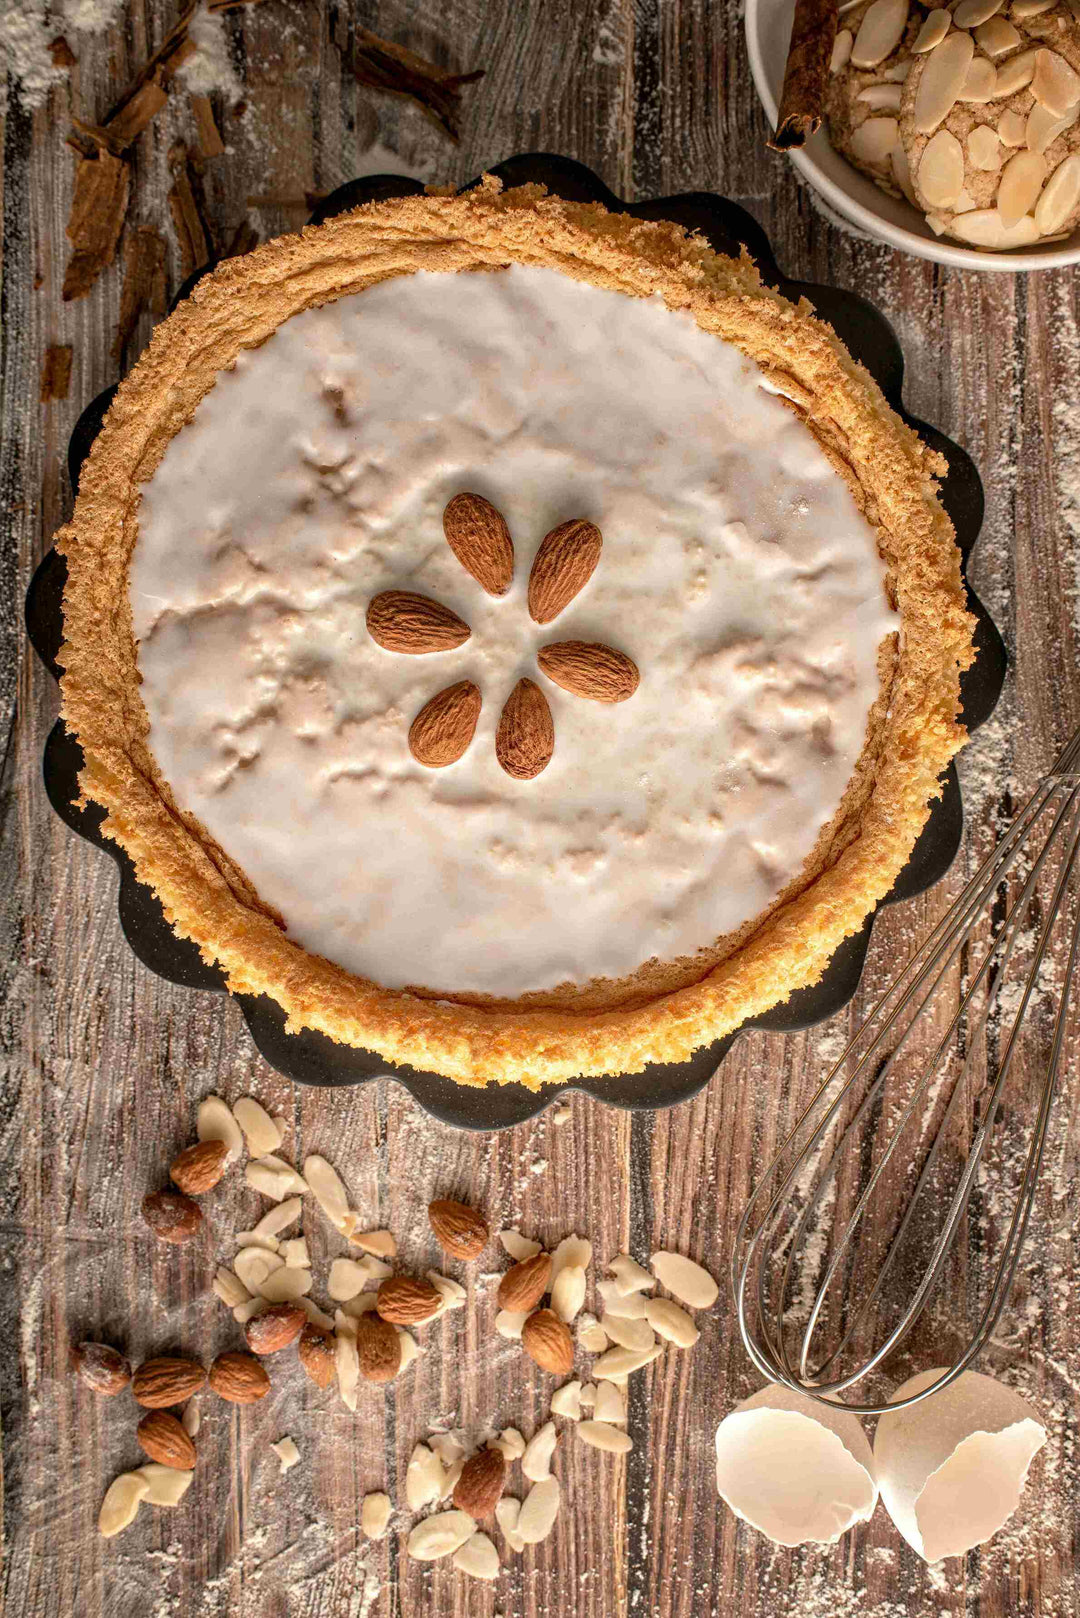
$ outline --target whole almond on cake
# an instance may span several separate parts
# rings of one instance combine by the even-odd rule
[[[542,648],[538,654],[538,664],[544,674],[563,689],[586,699],[606,703],[619,703],[631,697],[637,689],[640,679],[638,668],[628,656],[604,644],[578,641],[565,641]]]
[[[213,1188],[220,1180],[227,1165],[229,1153],[228,1144],[221,1140],[208,1140],[195,1143],[180,1153],[174,1160],[169,1169],[170,1177],[180,1191],[190,1197],[201,1195]]]
[[[461,681],[439,692],[427,702],[414,719],[408,733],[409,748],[415,758],[429,768],[444,768],[460,759],[467,750],[474,736],[482,704],[482,696],[478,687],[470,681]]]
[[[446,1252],[464,1261],[475,1259],[482,1252],[488,1241],[488,1226],[477,1211],[458,1201],[450,1199],[439,1199],[430,1203],[428,1211],[430,1225],[440,1245]]]
[[[551,1309],[543,1309],[529,1316],[522,1329],[521,1342],[527,1353],[540,1368],[556,1376],[563,1376],[569,1373],[573,1366],[574,1353],[572,1336],[568,1328]]]
[[[197,1204],[190,1197],[179,1192],[158,1192],[149,1194],[143,1199],[142,1211],[145,1221],[158,1239],[174,1244],[184,1243],[193,1239],[198,1233],[203,1221],[203,1215]]]
[[[429,598],[410,592],[392,590],[379,593],[369,604],[366,621],[370,636],[386,650],[412,655],[417,655],[454,649],[468,641],[471,632],[468,625],[447,607]]]
[[[301,1334],[307,1322],[307,1314],[297,1303],[281,1302],[252,1317],[245,1326],[245,1337],[249,1347],[256,1355],[265,1356],[278,1352],[296,1340]]]
[[[376,1306],[378,1314],[384,1321],[405,1326],[422,1323],[438,1313],[442,1302],[441,1294],[429,1281],[407,1276],[395,1276],[384,1280],[378,1291]]]
[[[207,1373],[200,1363],[182,1357],[162,1356],[144,1362],[135,1372],[131,1384],[132,1393],[137,1402],[147,1408],[166,1408],[183,1403],[207,1382]]]
[[[499,763],[506,773],[517,779],[526,780],[536,777],[546,768],[553,754],[555,741],[554,724],[549,704],[541,689],[530,679],[523,677],[514,687],[502,711],[496,734],[495,751]]]
[[[319,1388],[326,1388],[333,1381],[335,1366],[335,1356],[333,1335],[309,1320],[304,1326],[298,1342],[298,1358],[308,1378]]]
[[[570,603],[590,579],[598,563],[602,548],[602,537],[596,525],[581,519],[575,519],[559,525],[544,537],[531,569],[528,590],[529,613],[536,623],[545,624],[554,620]]]
[[[98,1396],[112,1397],[121,1392],[132,1381],[132,1371],[129,1361],[117,1350],[108,1345],[91,1342],[83,1342],[71,1348],[70,1357],[72,1366],[81,1381]]]
[[[194,1444],[178,1418],[163,1409],[154,1409],[141,1419],[136,1430],[137,1441],[151,1460],[179,1470],[192,1470],[196,1463],[196,1452]]]
[[[497,1293],[497,1301],[500,1308],[516,1313],[523,1313],[533,1309],[546,1291],[551,1273],[552,1263],[550,1255],[542,1251],[514,1265],[503,1277]]]
[[[466,1460],[453,1492],[453,1503],[456,1508],[466,1512],[474,1518],[481,1519],[491,1514],[503,1492],[506,1474],[506,1459],[499,1448],[483,1448]]]
[[[208,1377],[209,1388],[230,1403],[247,1404],[259,1401],[269,1393],[271,1385],[270,1378],[263,1365],[253,1355],[237,1351],[228,1351],[218,1356],[211,1365]]]
[[[482,496],[466,492],[455,496],[445,508],[443,520],[446,541],[461,564],[488,594],[498,597],[506,594],[513,579],[514,549],[508,527],[500,512]]]
[[[371,1383],[388,1383],[397,1375],[401,1364],[401,1347],[395,1326],[374,1312],[368,1312],[356,1318],[356,1346],[360,1375]]]

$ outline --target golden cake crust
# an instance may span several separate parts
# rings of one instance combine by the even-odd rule
[[[973,620],[965,610],[954,532],[935,494],[942,463],[890,409],[876,384],[804,301],[798,308],[763,286],[750,261],[725,259],[672,224],[643,222],[549,197],[537,186],[507,192],[492,180],[464,196],[430,195],[372,204],[222,265],[156,331],[144,356],[120,387],[82,473],[74,517],[56,538],[68,560],[62,688],[64,717],[85,750],[81,789],[108,811],[103,830],[128,850],[140,879],[155,889],[175,930],[224,967],[231,991],[271,996],[287,1011],[289,1029],[316,1028],[334,1039],[467,1083],[520,1081],[531,1087],[584,1075],[639,1071],[646,1063],[678,1061],[818,978],[841,940],[858,929],[904,866],[939,788],[938,777],[965,737],[957,721],[960,670],[971,662]],[[899,647],[887,642],[880,658],[881,691],[868,725],[866,745],[841,804],[799,877],[764,914],[689,963],[648,962],[633,979],[502,1002],[385,989],[295,945],[236,864],[174,799],[149,750],[127,586],[141,493],[169,442],[240,350],[258,346],[293,314],[415,269],[474,272],[510,263],[549,267],[602,288],[663,299],[753,358],[806,422],[876,529],[902,628]]]

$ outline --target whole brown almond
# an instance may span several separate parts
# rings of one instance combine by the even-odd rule
[[[196,1463],[196,1448],[178,1418],[163,1409],[154,1409],[141,1419],[136,1430],[136,1438],[146,1455],[152,1460],[179,1470],[192,1470]]]
[[[72,1367],[82,1382],[97,1395],[104,1397],[114,1397],[130,1384],[132,1378],[131,1365],[124,1355],[111,1346],[93,1342],[83,1342],[71,1348],[70,1356]]]
[[[497,1294],[497,1301],[500,1309],[518,1313],[525,1313],[535,1308],[547,1289],[552,1267],[551,1255],[541,1251],[530,1258],[517,1263],[503,1276]]]
[[[274,1305],[251,1318],[245,1325],[245,1337],[250,1349],[259,1356],[265,1356],[281,1351],[300,1336],[307,1321],[307,1314],[297,1303],[281,1302]]]
[[[574,519],[561,524],[546,535],[534,559],[528,587],[528,604],[531,617],[539,624],[550,623],[566,608],[590,579],[598,563],[602,548],[602,538],[599,528],[584,519]]]
[[[218,1356],[211,1365],[208,1380],[211,1389],[228,1402],[239,1404],[249,1404],[259,1401],[269,1393],[271,1386],[270,1378],[263,1365],[253,1355],[237,1351],[229,1351]]]
[[[335,1372],[335,1348],[332,1334],[309,1320],[305,1325],[298,1341],[298,1358],[307,1376],[318,1388],[325,1389],[332,1382]]]
[[[521,678],[515,686],[503,709],[497,729],[495,747],[497,759],[504,771],[516,779],[532,779],[544,770],[552,757],[555,739],[554,724],[549,704],[541,689],[529,678]]]
[[[375,1312],[368,1312],[356,1318],[356,1345],[360,1374],[368,1382],[379,1384],[388,1382],[396,1376],[400,1368],[401,1358],[400,1341],[394,1326]]]
[[[461,681],[439,692],[426,703],[413,720],[408,735],[409,749],[418,762],[430,768],[443,768],[455,762],[463,756],[473,739],[482,704],[481,690],[471,681]]]
[[[443,522],[446,540],[459,562],[487,593],[497,597],[505,596],[513,579],[514,565],[514,548],[508,527],[500,512],[482,496],[466,492],[454,497],[445,508]]]
[[[441,1308],[442,1298],[437,1289],[427,1280],[406,1276],[394,1276],[383,1281],[377,1293],[376,1309],[379,1316],[386,1322],[404,1325],[419,1324],[432,1318]]]
[[[482,1448],[466,1461],[453,1491],[453,1505],[478,1520],[492,1514],[505,1486],[506,1460],[499,1448]]]
[[[375,596],[369,604],[366,622],[371,637],[386,650],[412,655],[451,650],[465,643],[471,635],[470,627],[448,608],[436,601],[418,594],[397,590],[390,590]]]
[[[640,679],[638,668],[628,656],[601,643],[565,641],[542,648],[538,654],[539,667],[554,683],[571,693],[589,700],[607,703],[617,703],[627,700],[637,689]]]
[[[522,1328],[521,1342],[527,1353],[540,1368],[556,1376],[565,1376],[572,1370],[574,1357],[573,1340],[568,1328],[551,1309],[543,1309],[529,1316]]]
[[[199,1207],[190,1197],[179,1192],[157,1192],[147,1194],[142,1201],[142,1211],[144,1219],[158,1239],[174,1244],[184,1243],[193,1239],[198,1233],[204,1218]]]
[[[192,1197],[206,1193],[218,1183],[226,1168],[228,1157],[228,1143],[220,1140],[206,1140],[194,1144],[180,1153],[170,1166],[169,1175],[181,1192]]]
[[[488,1241],[488,1227],[478,1212],[467,1205],[453,1199],[439,1199],[430,1203],[428,1211],[430,1225],[441,1247],[453,1256],[465,1261],[473,1260],[480,1255]]]
[[[135,1371],[131,1384],[132,1393],[137,1402],[147,1408],[166,1408],[183,1403],[207,1382],[207,1373],[201,1364],[186,1358],[163,1356],[146,1361]]]

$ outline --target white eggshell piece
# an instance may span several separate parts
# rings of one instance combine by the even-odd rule
[[[801,1394],[772,1384],[746,1400],[721,1422],[716,1434],[718,1492],[735,1513],[779,1545],[833,1544],[851,1527],[872,1517],[878,1496],[872,1452],[859,1420],[841,1409],[831,1409]]]
[[[983,1374],[967,1371],[948,1387],[918,1404],[881,1416],[875,1436],[874,1455],[882,1498],[899,1532],[926,1562],[962,1554],[991,1538],[1016,1510],[1032,1459],[1045,1442],[1046,1432],[1031,1408],[1015,1392]],[[893,1400],[916,1394],[945,1374],[941,1367],[915,1375],[894,1391]]]

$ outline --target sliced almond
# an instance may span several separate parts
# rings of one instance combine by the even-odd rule
[[[233,1307],[233,1316],[238,1324],[245,1325],[257,1315],[266,1311],[270,1306],[267,1300],[260,1296],[256,1296],[243,1303]]]
[[[1025,20],[1041,14],[1050,9],[1056,4],[1058,0],[1013,0],[1011,11],[1013,17],[1021,20]]]
[[[261,1295],[261,1287],[271,1274],[280,1269],[284,1269],[284,1261],[280,1256],[261,1247],[244,1247],[236,1256],[234,1263],[235,1273],[251,1295]]]
[[[953,20],[958,27],[969,29],[976,28],[1001,10],[1005,0],[961,0],[953,11]]]
[[[717,1284],[704,1268],[684,1255],[667,1251],[658,1251],[651,1256],[650,1264],[660,1283],[683,1303],[693,1308],[708,1309],[715,1303],[719,1292]]]
[[[601,1353],[607,1348],[609,1341],[606,1333],[593,1316],[580,1317],[577,1336],[579,1343],[589,1353]]]
[[[1056,52],[1046,49],[1039,49],[1036,54],[1034,71],[1031,83],[1031,90],[1037,101],[1059,117],[1065,116],[1080,100],[1080,77],[1065,58]]]
[[[597,1284],[597,1290],[604,1302],[605,1308],[605,1315],[627,1320],[640,1320],[645,1318],[645,1298],[640,1294],[633,1294],[626,1296],[620,1294],[615,1283],[610,1281],[603,1281]]]
[[[561,1321],[568,1324],[576,1318],[584,1303],[587,1289],[587,1281],[585,1268],[578,1266],[569,1266],[561,1270],[551,1287],[551,1308]]]
[[[592,1371],[595,1378],[607,1380],[624,1380],[635,1371],[648,1365],[663,1352],[662,1344],[656,1344],[650,1349],[633,1350],[620,1346],[613,1347],[593,1362]]]
[[[650,1298],[646,1304],[646,1318],[649,1324],[660,1336],[682,1348],[689,1348],[699,1339],[700,1332],[690,1315],[666,1298]]]
[[[304,1159],[303,1174],[309,1188],[332,1225],[340,1231],[350,1210],[345,1188],[335,1169],[322,1156],[314,1155]]]
[[[521,1458],[521,1465],[524,1476],[532,1481],[540,1481],[550,1476],[550,1462],[558,1443],[558,1435],[553,1421],[549,1421],[540,1428],[528,1442]]]
[[[496,1441],[508,1463],[520,1459],[524,1452],[526,1445],[523,1436],[517,1429],[507,1428],[502,1431]]]
[[[596,1385],[594,1403],[594,1419],[611,1424],[625,1424],[627,1417],[626,1401],[624,1390],[610,1380],[601,1380]]]
[[[1004,227],[997,207],[973,211],[953,220],[950,228],[957,238],[983,248],[1003,250],[1031,244],[1037,240],[1039,233],[1031,215],[1026,215],[1010,228]]]
[[[528,1315],[527,1311],[500,1310],[496,1316],[494,1325],[497,1334],[505,1339],[520,1341],[523,1327]]]
[[[441,1460],[426,1444],[419,1443],[414,1446],[407,1468],[405,1483],[406,1502],[410,1510],[416,1512],[439,1499],[444,1481],[444,1470]]]
[[[850,60],[854,37],[850,30],[842,29],[837,32],[834,42],[830,62],[830,74],[834,75],[842,70]]]
[[[614,1277],[617,1290],[623,1296],[654,1290],[657,1284],[656,1277],[628,1255],[622,1254],[612,1259],[606,1267],[609,1273]]]
[[[306,1239],[300,1237],[287,1240],[282,1243],[280,1251],[287,1268],[310,1268],[310,1256]]]
[[[851,152],[858,160],[871,166],[888,162],[899,139],[899,127],[896,117],[870,117],[855,129],[850,138]]]
[[[232,1270],[222,1266],[216,1272],[212,1287],[213,1292],[229,1307],[233,1308],[249,1300],[251,1295],[249,1291]]]
[[[969,133],[966,140],[967,154],[969,160],[974,168],[981,171],[994,172],[1001,167],[1003,160],[1002,146],[997,131],[989,125],[976,125]]]
[[[458,1282],[435,1271],[428,1270],[425,1277],[434,1286],[442,1301],[438,1313],[440,1315],[464,1307],[468,1296],[466,1288]]]
[[[339,1312],[335,1319],[335,1365],[338,1381],[339,1394],[346,1407],[356,1411],[360,1370],[356,1336],[356,1322],[350,1320]]]
[[[918,206],[911,179],[909,161],[902,145],[898,144],[893,150],[890,161],[894,180],[908,202],[914,206]]]
[[[496,1580],[500,1570],[500,1562],[497,1548],[487,1534],[477,1531],[453,1555],[453,1566],[470,1577],[488,1581]]]
[[[119,1475],[110,1485],[102,1501],[98,1521],[98,1529],[101,1537],[113,1537],[127,1527],[134,1520],[141,1502],[149,1493],[150,1484],[140,1470]]]
[[[471,631],[467,624],[442,603],[413,592],[390,590],[376,595],[369,604],[366,619],[367,629],[372,639],[385,650],[406,655],[423,655],[456,649],[470,639]]]
[[[243,1154],[244,1142],[240,1128],[228,1105],[218,1096],[207,1096],[200,1104],[197,1112],[196,1133],[199,1141],[222,1140],[227,1144],[229,1162],[235,1161]]]
[[[573,1234],[562,1239],[557,1245],[551,1255],[551,1266],[550,1283],[552,1285],[565,1268],[578,1268],[587,1269],[592,1260],[592,1244],[586,1239]]]
[[[524,1548],[524,1542],[516,1531],[521,1509],[521,1502],[509,1496],[503,1496],[495,1507],[496,1520],[510,1550],[519,1554]]]
[[[635,1351],[652,1348],[656,1340],[655,1335],[647,1317],[639,1320],[633,1319],[625,1319],[605,1314],[600,1323],[611,1341],[625,1348]],[[648,1302],[645,1306],[647,1315]]]
[[[1037,101],[1030,111],[1025,130],[1025,143],[1028,149],[1041,155],[1045,153],[1054,140],[1077,122],[1080,106],[1072,108],[1066,116],[1059,117]]]
[[[398,1370],[398,1375],[405,1371],[419,1356],[421,1352],[420,1346],[417,1340],[406,1328],[399,1326],[394,1326],[398,1338],[400,1353],[400,1360]]]
[[[409,750],[419,763],[430,769],[445,768],[461,759],[472,743],[482,706],[482,694],[478,686],[468,680],[455,683],[439,692],[424,705],[413,720],[408,733]]]
[[[364,1496],[361,1507],[360,1520],[361,1530],[368,1539],[381,1540],[386,1534],[392,1512],[392,1504],[388,1495],[383,1492],[373,1492]]]
[[[259,1158],[275,1153],[281,1145],[283,1134],[281,1126],[253,1097],[248,1096],[239,1099],[233,1106],[233,1113],[243,1132],[251,1156]]]
[[[316,1305],[308,1295],[297,1300],[298,1305],[302,1308],[310,1322],[327,1332],[332,1330],[334,1325],[333,1319]]]
[[[935,208],[948,209],[955,203],[963,186],[964,172],[964,154],[960,143],[950,131],[940,128],[926,144],[919,163],[918,182],[920,190],[928,203]]]
[[[269,1155],[248,1163],[245,1173],[246,1182],[255,1189],[279,1202],[296,1193],[302,1193],[308,1189],[307,1183],[294,1167],[278,1157]]]
[[[278,1456],[280,1473],[284,1474],[302,1459],[298,1448],[291,1436],[286,1436],[270,1445],[271,1450]]]
[[[952,109],[962,91],[974,56],[975,46],[971,35],[960,30],[953,30],[926,57],[916,92],[913,117],[915,130],[923,134],[932,134]]]
[[[997,209],[1003,228],[1007,231],[1014,227],[1034,208],[1046,177],[1047,165],[1043,155],[1027,150],[1020,150],[1011,157],[1003,169],[997,196]]]
[[[943,7],[929,12],[923,21],[911,48],[913,54],[922,54],[935,48],[945,37],[951,26],[950,13]]]
[[[448,544],[462,566],[488,594],[497,597],[504,596],[512,584],[514,569],[514,548],[507,524],[498,509],[479,494],[465,492],[457,495],[446,506],[443,516],[444,533]]]
[[[524,1237],[519,1231],[507,1229],[499,1232],[498,1239],[510,1257],[516,1262],[522,1262],[534,1256],[541,1250],[541,1244],[537,1241]]]
[[[996,15],[975,29],[975,37],[978,47],[989,57],[994,58],[1017,48],[1022,42],[1022,37],[1016,28],[1006,18]]]
[[[1012,57],[997,68],[996,94],[998,98],[1010,97],[1030,85],[1034,73],[1037,50],[1033,48]]]
[[[257,1223],[250,1235],[264,1237],[275,1238],[300,1216],[302,1209],[302,1199],[298,1196],[293,1196],[282,1201],[278,1207],[270,1209]],[[237,1236],[238,1243],[243,1240],[243,1236]]]
[[[190,1470],[181,1470],[156,1462],[150,1462],[138,1469],[138,1474],[145,1480],[147,1487],[145,1498],[148,1504],[160,1507],[177,1507],[194,1480],[194,1472]]]
[[[1008,108],[998,119],[997,134],[1002,144],[1010,149],[1026,144],[1026,121],[1021,114]]]
[[[997,94],[997,71],[993,63],[987,58],[981,55],[975,57],[969,67],[958,98],[962,102],[984,104],[994,99]]]
[[[908,0],[874,0],[863,17],[854,41],[851,57],[852,65],[860,69],[875,68],[893,52],[900,41],[907,23],[909,9]]]
[[[902,84],[890,82],[871,84],[856,97],[857,101],[867,106],[871,111],[899,113],[902,96]]]
[[[554,1475],[534,1484],[522,1505],[516,1524],[516,1533],[524,1544],[536,1544],[546,1539],[554,1525],[560,1507],[560,1485]]]
[[[586,1444],[609,1453],[624,1454],[633,1449],[633,1442],[628,1433],[600,1421],[594,1420],[580,1423],[576,1429],[576,1433]]]
[[[342,1302],[349,1300],[361,1292],[370,1278],[366,1270],[357,1262],[348,1258],[337,1258],[332,1262],[327,1283],[327,1290],[331,1299]]]
[[[283,1266],[267,1276],[258,1286],[259,1295],[271,1303],[293,1302],[305,1296],[312,1288],[313,1278],[309,1269]]]
[[[553,754],[555,742],[554,722],[548,702],[540,688],[529,678],[523,676],[514,687],[502,711],[496,732],[495,749],[498,762],[507,774],[518,780],[532,780],[546,768]]]
[[[1047,236],[1061,230],[1080,202],[1080,153],[1073,153],[1058,165],[1045,185],[1035,210],[1035,225],[1041,235]]]
[[[398,1250],[396,1239],[390,1231],[385,1229],[378,1229],[366,1231],[349,1231],[349,1241],[367,1254],[386,1260],[394,1258]]]
[[[476,1533],[476,1522],[463,1511],[452,1510],[428,1517],[413,1528],[406,1543],[407,1553],[414,1559],[424,1561],[435,1561],[454,1554]]]
[[[563,1385],[552,1395],[550,1407],[553,1414],[575,1421],[581,1418],[581,1380],[573,1380]]]

